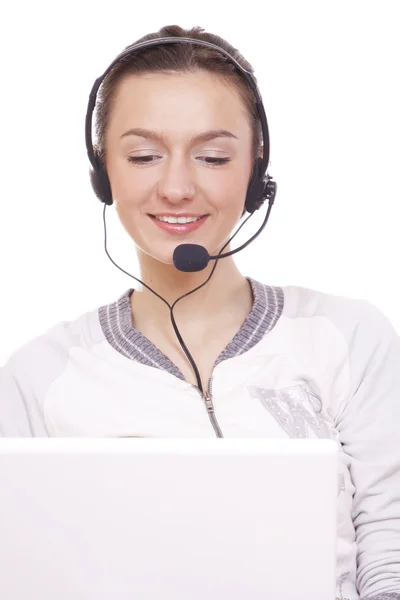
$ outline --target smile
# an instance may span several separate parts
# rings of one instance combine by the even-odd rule
[[[208,214],[201,217],[181,217],[177,218],[169,217],[156,217],[152,215],[149,215],[155,225],[168,232],[172,234],[180,235],[189,233],[199,228],[205,222],[208,217]]]
[[[199,219],[203,217],[201,216],[196,217],[188,216],[182,216],[178,217],[168,216],[155,216],[156,219],[166,222],[171,223],[185,223],[194,222]]]

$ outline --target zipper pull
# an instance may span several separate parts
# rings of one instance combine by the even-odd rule
[[[207,409],[209,412],[213,412],[214,410],[214,409],[211,396],[206,391],[203,395],[203,396]]]
[[[210,420],[216,433],[218,438],[224,438],[223,434],[220,428],[215,415],[213,403],[212,396],[210,392],[210,387],[209,390],[202,394]]]

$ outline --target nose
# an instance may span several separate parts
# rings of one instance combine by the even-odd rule
[[[160,197],[169,202],[176,204],[185,200],[189,200],[193,198],[195,193],[196,188],[194,178],[194,174],[189,161],[182,156],[170,156],[165,162],[161,171],[160,179],[158,185],[158,190]]]

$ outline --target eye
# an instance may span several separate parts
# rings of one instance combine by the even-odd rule
[[[202,156],[204,157],[200,157],[207,165],[212,166],[218,166],[229,162],[232,159],[226,158],[206,157]],[[128,157],[128,161],[132,163],[139,164],[149,164],[156,161],[150,159],[157,158],[157,156],[153,155],[149,155],[145,156],[133,157]]]
[[[153,155],[147,155],[149,156],[132,157],[128,157],[128,161],[134,163],[146,163],[155,162],[147,159],[151,159],[155,156]]]
[[[225,158],[207,157],[200,157],[205,159],[206,164],[215,165],[221,165],[226,163],[230,161],[230,159],[229,158]],[[206,162],[208,161],[213,161],[211,162]]]

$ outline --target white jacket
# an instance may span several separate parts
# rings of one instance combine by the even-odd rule
[[[75,436],[215,437],[220,430],[224,437],[286,437],[333,438],[340,444],[340,470],[338,477],[337,598],[344,600],[400,598],[400,340],[388,319],[368,301],[336,296],[296,286],[272,287],[247,277],[253,289],[254,304],[251,312],[236,335],[217,360],[208,387],[210,398],[202,396],[199,389],[186,382],[180,370],[157,348],[133,327],[129,298],[134,290],[130,288],[115,302],[89,312],[70,322],[61,322],[14,352],[0,372],[0,436]]]

